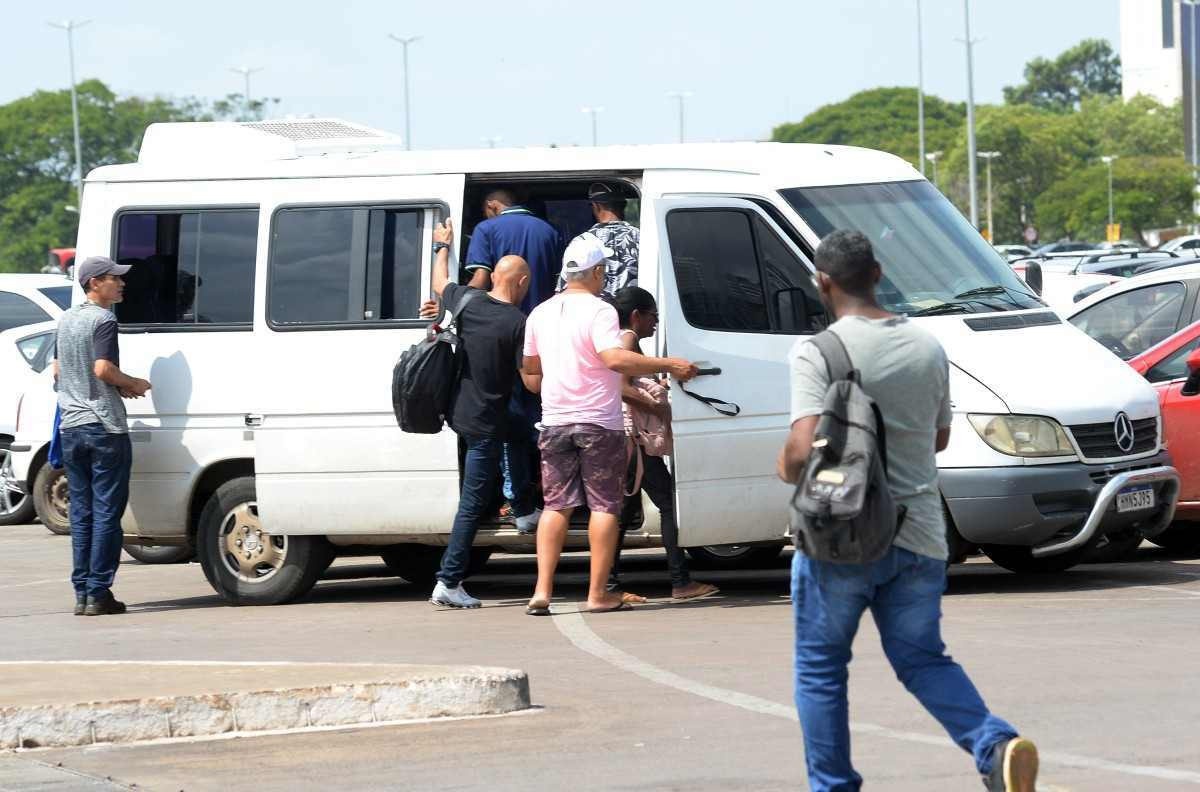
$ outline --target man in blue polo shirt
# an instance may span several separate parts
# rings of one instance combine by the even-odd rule
[[[531,275],[530,289],[519,308],[527,315],[539,304],[553,295],[558,272],[561,266],[561,242],[558,232],[549,224],[518,203],[513,193],[509,189],[499,188],[488,192],[484,201],[484,213],[487,219],[477,225],[472,233],[466,259],[465,269],[472,271],[472,285],[485,289],[490,277],[485,280],[478,270],[490,271],[501,258],[508,255],[520,256],[528,263]]]

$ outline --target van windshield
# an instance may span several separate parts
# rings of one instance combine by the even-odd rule
[[[926,181],[783,189],[781,193],[819,238],[839,229],[855,229],[867,235],[884,272],[878,291],[879,302],[890,311],[914,316],[959,313],[975,313],[1026,309],[1044,306],[1007,264],[949,201]]]

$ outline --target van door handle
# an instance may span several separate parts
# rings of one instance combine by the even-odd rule
[[[260,414],[246,414],[244,418],[245,425],[248,427],[261,427],[263,420],[263,416]]]
[[[719,367],[710,367],[706,368],[699,368],[697,372],[697,376],[713,376],[720,375],[723,370]]]

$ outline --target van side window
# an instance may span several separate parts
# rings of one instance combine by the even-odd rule
[[[296,208],[279,210],[274,222],[268,293],[268,319],[272,324],[289,326],[371,322],[417,318],[421,299],[422,241],[426,208],[403,209],[346,207],[342,208]]]
[[[736,209],[677,209],[667,215],[667,231],[684,316],[691,325],[704,329],[758,333],[808,333],[824,326],[824,316],[812,278],[807,269],[764,220],[755,213]]]
[[[177,330],[189,325],[251,325],[252,319],[259,212],[253,209],[191,211],[128,212],[120,215],[117,222],[116,257],[119,263],[133,265],[125,277],[124,300],[114,307],[120,324],[173,326]]]

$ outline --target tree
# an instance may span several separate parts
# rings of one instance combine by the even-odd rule
[[[872,89],[858,93],[841,102],[821,107],[797,123],[786,123],[774,128],[771,140],[778,142],[806,142],[860,146],[888,151],[906,159],[918,167],[918,143],[917,92],[915,88],[893,87]],[[927,150],[946,149],[961,132],[966,105],[947,102],[935,96],[925,95],[925,105]]]
[[[0,106],[0,271],[36,271],[43,263],[49,247],[72,246],[76,240],[78,215],[65,208],[76,203],[73,179],[73,137],[69,90],[51,92],[41,91]],[[87,80],[77,85],[84,173],[99,166],[135,160],[146,127],[153,122],[210,119],[211,111],[199,100],[131,97],[119,98],[99,80]]]
[[[1024,70],[1025,84],[1005,87],[1003,93],[1007,104],[1026,104],[1062,112],[1076,109],[1084,98],[1095,96],[1116,98],[1121,94],[1121,68],[1120,57],[1114,53],[1109,42],[1102,39],[1086,39],[1052,60],[1039,57],[1027,63]]]

